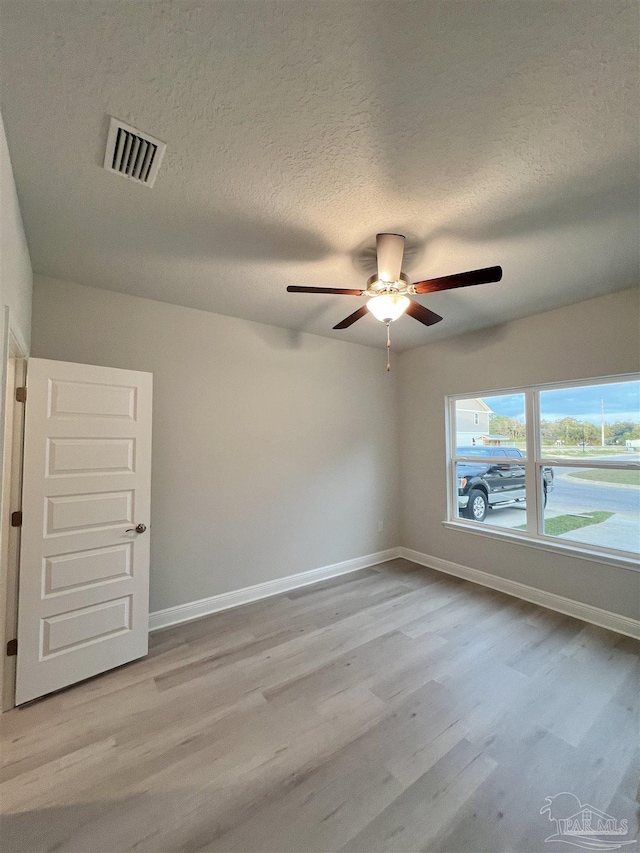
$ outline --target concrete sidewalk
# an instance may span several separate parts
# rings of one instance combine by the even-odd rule
[[[640,555],[640,526],[634,513],[616,512],[606,521],[590,525],[560,535],[557,539],[582,544],[593,545],[631,552],[636,555]],[[515,504],[489,511],[485,523],[504,529],[513,529],[526,524],[526,509],[524,504]],[[547,509],[544,516],[547,520],[560,515],[571,514],[571,510]]]
[[[640,526],[634,516],[629,513],[616,513],[603,522],[587,526],[570,532],[566,534],[562,534],[560,538],[584,544],[594,545],[632,552],[636,555],[640,555]]]

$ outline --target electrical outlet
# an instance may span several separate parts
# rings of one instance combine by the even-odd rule
[[[379,520],[378,527],[378,532],[383,532],[384,527],[384,523],[383,520]]]

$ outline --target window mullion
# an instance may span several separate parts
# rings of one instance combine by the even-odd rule
[[[448,512],[450,520],[457,518],[458,510],[457,465],[455,460],[456,452],[456,404],[455,399],[449,399],[448,403],[447,420],[447,442],[449,453],[448,452],[447,489]]]
[[[569,458],[561,459],[544,457],[540,459],[540,462],[548,466],[577,468],[615,470],[630,470],[634,471],[640,469],[640,462],[630,461],[621,461],[614,459],[610,461],[603,461],[595,459],[583,458]]]
[[[540,496],[540,486],[537,475],[537,463],[539,448],[539,433],[537,392],[529,388],[524,391],[525,397],[526,448],[527,452],[525,465],[526,481],[526,508],[527,534],[537,534],[542,526],[539,518]]]

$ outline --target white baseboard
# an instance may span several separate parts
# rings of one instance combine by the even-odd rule
[[[151,613],[149,619],[149,630],[154,631],[289,591],[330,578],[376,565],[400,557],[416,563],[499,591],[553,610],[640,640],[640,621],[533,587],[443,559],[431,556],[403,547],[397,547],[383,551],[213,596]]]
[[[402,547],[398,549],[401,557],[424,566],[465,579],[553,610],[640,640],[640,621],[533,587],[443,559],[430,556],[407,548]]]
[[[149,630],[153,631],[196,619],[213,613],[229,609],[344,574],[369,567],[397,558],[401,554],[398,547],[329,565],[312,570],[258,584],[150,613],[149,618]]]

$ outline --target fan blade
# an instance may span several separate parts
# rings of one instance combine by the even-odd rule
[[[423,306],[417,302],[412,300],[407,308],[405,313],[427,326],[433,325],[441,321],[443,318],[439,315]]]
[[[382,233],[376,235],[376,246],[378,279],[387,282],[395,282],[399,280],[400,276],[404,251],[405,237],[397,234]]]
[[[364,294],[364,290],[332,288],[322,288],[298,286],[287,286],[287,292],[304,293],[330,294],[343,295],[349,295],[360,296]]]
[[[367,305],[365,304],[358,309],[339,323],[333,327],[335,330],[347,328],[360,319],[368,313]]]
[[[413,285],[416,293],[420,294],[443,291],[456,288],[495,282],[501,281],[502,275],[502,268],[498,266],[466,272],[434,279],[417,282]]]

